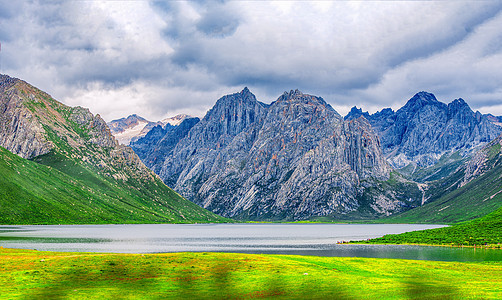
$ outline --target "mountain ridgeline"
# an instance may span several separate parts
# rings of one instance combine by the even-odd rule
[[[426,92],[419,92],[413,97],[401,108],[394,112],[391,108],[384,109],[371,115],[354,106],[345,119],[349,120],[363,117],[368,120],[381,140],[382,150],[391,165],[396,168],[402,168],[411,164],[417,167],[428,167],[437,163],[443,155],[458,152],[462,156],[473,153],[487,143],[499,136],[502,132],[502,128],[497,118],[489,115],[483,115],[478,112],[473,112],[466,102],[462,99],[457,99],[448,104],[443,103],[437,100],[434,95]]]
[[[168,187],[150,170],[141,161],[131,148],[119,144],[99,115],[94,115],[87,109],[79,107],[69,107],[55,100],[50,96],[21,80],[0,74],[0,149],[2,177],[0,181],[0,224],[48,224],[125,223],[218,222],[225,220],[184,199]]]
[[[397,174],[391,174],[392,169],[382,154],[380,142],[367,119],[359,118],[345,121],[334,109],[321,98],[302,93],[298,90],[286,92],[270,105],[259,102],[246,87],[242,92],[221,97],[203,119],[186,119],[178,126],[163,133],[159,127],[130,145],[147,165],[156,172],[166,183],[188,199],[220,215],[247,220],[299,220],[325,216],[340,218],[382,216],[409,209],[420,204],[422,194],[416,184],[405,180]]]

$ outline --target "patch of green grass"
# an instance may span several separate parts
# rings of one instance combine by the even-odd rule
[[[88,224],[111,223],[182,223],[205,222],[223,222],[228,220],[209,212],[186,200],[166,186],[158,178],[148,181],[140,182],[116,180],[112,177],[104,176],[80,163],[71,160],[60,154],[52,153],[36,158],[37,162],[23,159],[0,147],[0,207],[0,224]]]
[[[419,231],[407,232],[402,234],[392,235],[385,235],[383,237],[361,242],[364,243],[389,244],[421,244],[444,245],[486,246],[502,248],[502,207],[496,211],[491,213],[487,216],[470,221],[459,223],[452,226],[448,227]]]
[[[502,295],[502,263],[497,262],[483,263],[466,263],[380,259],[236,254],[208,253],[130,254],[61,253],[26,250],[0,249],[0,292],[2,298],[15,299],[174,299],[252,299],[256,298],[305,299],[500,299]]]

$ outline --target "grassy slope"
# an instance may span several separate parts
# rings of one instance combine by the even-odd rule
[[[460,170],[448,177],[431,184],[427,192],[430,198],[424,206],[382,220],[382,222],[389,223],[453,223],[466,221],[481,217],[493,212],[502,206],[502,156],[500,146],[501,145],[497,143],[486,150],[488,157],[486,164],[489,168],[480,176],[471,181],[461,188],[456,188],[459,181],[463,179],[464,173]]]
[[[396,235],[388,235],[365,242],[367,243],[390,244],[422,244],[445,245],[467,245],[471,246],[476,245],[489,245],[499,247],[502,242],[502,208],[501,208],[484,217],[469,221],[456,224],[449,227],[428,230],[409,232]]]
[[[264,298],[295,299],[462,299],[471,298],[498,299],[502,297],[502,263],[467,263],[356,258],[344,258],[206,253],[136,254],[98,254],[42,252],[23,250],[0,249],[0,293],[4,298],[51,299],[58,298],[91,299],[241,299]]]
[[[121,182],[108,177],[102,176],[70,160],[65,160],[64,157],[52,154],[39,158],[40,161],[52,165],[52,167],[23,159],[0,147],[0,206],[0,224],[83,224],[106,223],[213,222],[221,221],[224,219],[208,212],[179,196],[157,179],[148,186],[134,187],[119,186]]]

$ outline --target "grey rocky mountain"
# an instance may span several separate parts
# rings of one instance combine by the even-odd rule
[[[158,125],[153,128],[143,137],[141,137],[136,140],[131,141],[130,146],[143,160],[153,167],[157,166],[157,163],[167,156],[172,154],[173,149],[179,141],[186,136],[192,127],[198,123],[200,119],[196,117],[186,117],[178,125],[174,126],[167,124],[164,126]]]
[[[438,101],[432,93],[420,92],[415,95],[401,108],[395,112],[388,108],[371,115],[355,107],[345,116],[345,120],[363,117],[367,119],[381,139],[382,151],[392,166],[396,168],[402,168],[410,164],[415,164],[421,167],[427,167],[437,163],[440,157],[446,153],[458,151],[463,155],[471,153],[498,136],[502,131],[502,127],[495,122],[496,116],[491,118],[478,112],[473,112],[466,102],[462,99],[457,99],[448,104]]]
[[[418,200],[411,197],[401,197],[389,190],[378,193],[364,193],[374,186],[389,179],[391,168],[382,154],[380,142],[366,119],[360,118],[345,121],[334,109],[321,98],[304,94],[297,90],[286,92],[270,105],[259,102],[246,87],[242,92],[221,97],[201,121],[194,120],[173,130],[163,133],[159,127],[132,145],[146,165],[153,169],[165,182],[188,199],[220,215],[243,219],[305,219],[315,216],[341,215],[360,210],[363,205],[375,215],[389,214],[414,206]],[[365,203],[360,202],[365,194]]]
[[[24,99],[18,95],[18,91],[13,87],[19,80],[5,75],[0,75],[0,145],[13,153],[25,158],[32,158],[49,152],[54,147],[53,143],[45,138],[45,131],[42,126],[32,114],[28,108],[22,105]],[[35,103],[39,102],[32,93],[26,96]]]

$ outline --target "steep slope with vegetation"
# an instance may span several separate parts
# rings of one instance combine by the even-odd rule
[[[420,231],[416,231],[395,235],[388,235],[367,241],[364,243],[389,244],[420,244],[443,245],[487,246],[501,247],[502,239],[502,208],[499,209],[481,218],[456,224],[452,226],[434,229]]]
[[[142,163],[134,152],[128,147],[118,144],[103,120],[82,107],[69,107],[55,100],[49,95],[18,79],[0,75],[0,146],[7,148],[1,150],[2,162],[2,176],[0,188],[0,223],[6,224],[99,223],[192,222],[216,222],[226,220],[203,209],[184,199],[162,183],[160,179]],[[7,150],[16,154],[20,157],[11,154]]]
[[[449,176],[437,181],[430,183],[425,193],[426,204],[417,208],[389,218],[384,221],[407,223],[453,223],[471,220],[477,218],[484,216],[496,210],[502,206],[502,136],[499,136],[474,155],[471,159],[458,168],[456,172]]]

